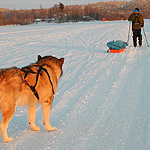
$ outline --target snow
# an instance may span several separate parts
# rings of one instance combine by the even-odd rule
[[[145,38],[143,33],[143,47],[133,48],[131,36],[129,41],[129,45],[126,52],[122,53],[105,53],[108,49],[107,42],[114,40],[120,40],[127,41],[129,25],[129,21],[121,21],[105,22],[105,29],[102,21],[96,21],[92,22],[67,23],[61,24],[50,24],[42,23],[25,26],[14,26],[0,27],[0,68],[6,68],[14,66],[21,67],[25,66],[36,61],[38,53],[43,56],[48,55],[52,55],[59,58],[64,57],[65,61],[63,68],[63,75],[58,84],[58,88],[53,103],[50,120],[51,124],[58,129],[53,132],[46,132],[42,120],[42,110],[38,104],[36,123],[41,129],[38,133],[29,130],[27,115],[27,108],[23,107],[17,107],[14,115],[9,124],[8,134],[14,138],[13,142],[7,144],[2,142],[2,138],[0,136],[0,149],[5,150],[20,150],[24,149],[41,150],[91,150],[148,150],[150,146],[150,83],[150,49],[147,47]],[[150,20],[145,20],[145,30],[148,41],[150,41]]]

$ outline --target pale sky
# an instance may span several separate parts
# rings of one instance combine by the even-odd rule
[[[41,6],[42,4],[43,8],[48,8],[54,6],[54,4],[59,4],[59,2],[61,2],[65,5],[70,5],[83,4],[94,3],[102,1],[111,1],[109,0],[0,0],[0,8],[17,9],[22,9],[20,8],[25,9],[40,8],[40,4]]]

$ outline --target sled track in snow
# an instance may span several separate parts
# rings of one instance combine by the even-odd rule
[[[52,55],[65,58],[65,63],[63,67],[63,75],[58,85],[58,89],[56,93],[51,111],[50,123],[58,129],[54,132],[49,133],[45,131],[42,121],[42,112],[39,104],[37,108],[37,116],[36,123],[42,130],[38,132],[30,132],[27,122],[27,108],[17,108],[14,116],[9,125],[9,129],[8,134],[14,138],[14,142],[7,144],[3,143],[0,137],[0,149],[6,150],[33,149],[38,149],[65,150],[89,150],[93,149],[108,150],[112,149],[115,150],[145,150],[149,149],[150,143],[149,133],[150,129],[150,125],[149,116],[150,112],[149,93],[150,69],[149,65],[150,59],[149,49],[144,47],[135,49],[128,47],[128,52],[118,54],[106,53],[108,47],[105,45],[112,40],[119,40],[127,41],[128,21],[118,21],[116,22],[105,22],[105,29],[102,22],[94,22],[71,24],[44,24],[25,26],[12,26],[0,28],[0,66],[3,68],[15,66],[20,67],[25,66],[36,61],[38,54],[43,55]],[[130,40],[128,45],[132,45],[132,40]],[[146,29],[148,36],[150,31]],[[148,20],[145,24],[149,24]]]

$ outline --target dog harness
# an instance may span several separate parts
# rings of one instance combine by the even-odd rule
[[[54,91],[53,84],[50,77],[49,73],[48,73],[47,69],[43,68],[43,66],[40,66],[34,65],[32,66],[39,67],[38,71],[36,72],[32,70],[30,66],[24,67],[21,69],[25,74],[24,78],[24,82],[29,86],[31,90],[34,94],[37,99],[39,100],[39,96],[36,89],[36,86],[38,82],[39,76],[40,75],[42,70],[45,71],[49,79],[50,83],[52,87],[52,91],[54,95]],[[33,86],[32,86],[25,80],[27,76],[29,73],[36,74],[37,74],[36,79],[35,85]]]

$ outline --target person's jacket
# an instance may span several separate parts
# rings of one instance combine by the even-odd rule
[[[144,26],[144,22],[143,17],[140,13],[134,13],[130,15],[128,19],[128,21],[132,21],[132,30],[138,29],[142,29],[140,28]]]

